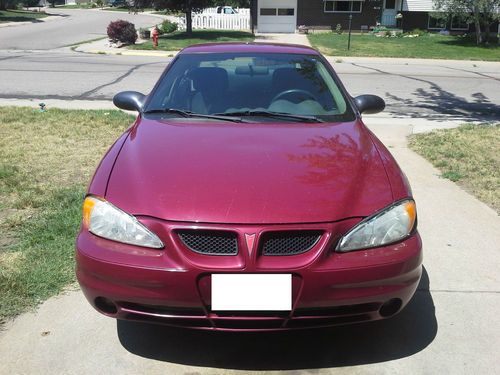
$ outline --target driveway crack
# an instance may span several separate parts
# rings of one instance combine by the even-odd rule
[[[97,92],[103,88],[113,85],[120,82],[124,79],[131,75],[133,72],[145,66],[152,65],[156,64],[156,62],[152,63],[146,63],[137,65],[131,68],[126,72],[112,81],[102,85],[98,86],[91,90],[87,91],[76,97],[76,99],[88,99],[88,97]]]

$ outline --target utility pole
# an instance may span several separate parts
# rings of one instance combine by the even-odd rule
[[[255,0],[251,0],[250,3],[250,16],[251,28],[251,32],[254,36],[255,34],[255,20],[257,19],[256,10],[255,12],[256,7],[255,4]]]
[[[350,50],[351,42],[352,23],[352,20],[353,16],[351,12],[349,15],[349,25],[348,42],[348,51]]]

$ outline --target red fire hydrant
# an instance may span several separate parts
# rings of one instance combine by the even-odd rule
[[[152,31],[152,32],[151,36],[152,34],[153,46],[155,48],[159,47],[158,46],[159,31],[157,27],[158,26],[155,26]]]

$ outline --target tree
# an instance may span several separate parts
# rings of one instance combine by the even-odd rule
[[[21,2],[22,4],[25,8],[32,7],[37,7],[39,4],[39,0],[22,0]]]
[[[220,6],[229,6],[241,8],[250,8],[250,6],[251,0],[215,0],[213,5]]]
[[[475,25],[476,41],[478,45],[484,41],[488,42],[489,38],[490,28],[493,23],[500,20],[500,0],[434,0],[434,6],[436,10],[446,13],[450,18],[457,17],[469,23],[473,23]],[[482,28],[484,29],[486,36],[484,39],[482,33]]]
[[[156,9],[167,9],[182,12],[186,14],[186,32],[188,35],[192,35],[192,11],[199,11],[214,4],[214,0],[156,0],[154,3]]]
[[[0,0],[0,10],[13,9],[17,7],[17,4],[21,1],[17,0]]]

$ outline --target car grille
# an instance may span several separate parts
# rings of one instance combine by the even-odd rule
[[[195,252],[208,255],[236,255],[238,252],[237,236],[235,233],[224,231],[211,231],[189,230],[184,230],[176,232],[180,239],[186,247]]]
[[[322,232],[318,231],[288,231],[284,232],[273,232],[265,234],[262,240],[261,251],[263,255],[272,256],[282,256],[302,254],[312,249],[317,244],[321,237]]]

